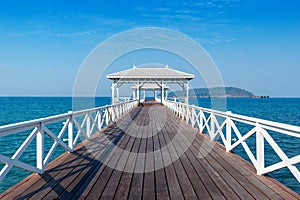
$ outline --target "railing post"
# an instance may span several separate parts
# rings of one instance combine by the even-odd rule
[[[36,167],[41,170],[41,173],[43,173],[44,169],[44,162],[43,164],[44,158],[44,137],[43,122],[40,122],[38,127],[38,131],[36,137]]]
[[[213,113],[209,113],[211,114],[210,123],[210,129],[211,133],[210,131],[210,137],[212,138],[215,133],[215,129],[214,118],[214,114]]]
[[[89,140],[91,136],[91,129],[90,131],[91,126],[90,119],[90,113],[87,113],[86,126],[86,133],[88,137]]]
[[[191,109],[192,114],[191,112],[191,119],[192,127],[196,126],[195,125],[196,120],[195,117],[195,109],[193,106]]]
[[[184,120],[185,114],[185,108],[182,104],[181,106],[182,110],[181,112],[182,120]]]
[[[70,111],[68,112],[70,116],[69,115],[68,130],[68,145],[71,150],[73,150],[73,113],[74,112]]]
[[[264,162],[264,137],[262,133],[261,132],[261,128],[259,124],[257,122],[256,125],[256,129],[257,127],[256,136],[256,148],[257,164],[256,168],[257,170],[257,174],[261,176],[264,168],[265,163]]]
[[[98,110],[98,116],[97,121],[97,125],[99,129],[100,131],[102,127],[101,126],[102,115],[102,111],[100,110]]]
[[[200,119],[199,117],[200,125],[199,129],[202,133],[204,129],[203,119],[203,116],[204,114],[202,110],[198,111],[200,112]]]
[[[229,150],[231,146],[232,136],[231,132],[231,128],[230,119],[228,115],[226,117],[226,142],[227,140],[226,148],[226,152],[230,152]],[[230,111],[225,112],[228,114],[229,114],[232,112]]]
[[[109,122],[109,118],[111,118],[110,108],[108,107],[106,108],[104,109],[106,109],[105,112],[106,112],[105,119],[106,126],[107,126]]]
[[[189,121],[189,116],[190,112],[188,104],[186,104],[186,121],[187,125]]]
[[[115,107],[114,110],[115,115],[114,116],[114,121],[118,119],[118,113],[119,105]]]
[[[114,121],[115,121],[115,107],[113,106],[111,106],[111,120]]]

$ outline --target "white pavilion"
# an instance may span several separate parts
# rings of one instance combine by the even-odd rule
[[[195,75],[172,69],[168,66],[160,68],[141,68],[133,66],[133,68],[126,70],[114,73],[107,75],[108,79],[112,80],[112,84],[111,88],[112,92],[112,104],[116,103],[120,97],[119,93],[120,87],[124,84],[131,84],[135,85],[131,88],[133,91],[133,98],[141,102],[141,92],[144,91],[144,99],[145,97],[145,91],[150,90],[154,91],[154,96],[157,101],[157,94],[156,96],[157,91],[160,91],[160,102],[162,102],[166,99],[167,95],[167,91],[169,88],[168,84],[178,84],[185,92],[185,101],[188,105],[188,97],[189,81],[193,79]]]

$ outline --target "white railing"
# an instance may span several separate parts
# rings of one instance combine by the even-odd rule
[[[32,131],[13,155],[12,157],[4,156],[2,151],[0,154],[0,162],[5,164],[0,173],[0,182],[5,177],[12,167],[16,167],[37,173],[43,173],[45,167],[50,160],[53,153],[58,145],[62,147],[67,151],[72,152],[79,139],[80,135],[89,140],[94,132],[101,132],[101,129],[130,111],[139,103],[136,101],[122,103],[95,108],[72,112],[73,111],[67,113],[49,117],[28,121],[2,126],[0,128],[0,137],[2,137],[19,133],[23,133],[26,131]],[[36,140],[36,167],[25,162],[20,161],[19,159],[26,149],[35,138]],[[47,154],[45,154],[44,143],[45,145],[45,135],[48,135],[53,140],[53,144]],[[55,124],[55,123],[59,123],[61,127],[57,134],[53,133],[47,126]],[[62,138],[66,135],[67,138]]]
[[[251,117],[230,113],[232,112],[225,112],[184,104],[185,103],[167,101],[163,104],[170,109],[175,114],[193,126],[198,128],[201,134],[205,129],[213,142],[219,135],[227,152],[229,152],[241,145],[257,171],[257,174],[261,175],[287,167],[298,181],[300,184],[300,173],[298,169],[295,165],[300,163],[300,153],[299,146],[289,148],[294,150],[297,155],[289,158],[286,154],[274,139],[270,133],[270,131],[286,135],[299,139],[300,137],[300,127]],[[269,144],[274,151],[281,160],[277,163],[266,166],[265,153],[265,140]],[[245,140],[256,134],[256,155],[255,157]],[[242,134],[238,128],[237,123],[251,126],[252,129]],[[235,141],[233,138],[234,134],[237,138]]]

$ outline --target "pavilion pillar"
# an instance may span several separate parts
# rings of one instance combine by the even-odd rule
[[[143,97],[146,101],[146,90],[144,90],[144,94]]]
[[[138,81],[137,97],[139,104],[140,102],[140,85]]]
[[[185,102],[188,106],[189,94],[189,89],[188,82],[187,80],[185,85],[186,87],[186,97]]]
[[[165,89],[163,83],[162,84],[162,93],[161,98],[162,102],[161,102],[162,104],[164,99],[164,95]]]
[[[137,99],[136,98],[136,91],[137,90],[133,89],[133,100]]]
[[[166,88],[165,101],[167,101],[168,95],[168,90]]]
[[[157,92],[154,88],[154,98],[156,101],[157,96]]]
[[[119,102],[119,86],[117,86],[116,89],[117,99],[116,97],[116,102]]]
[[[160,100],[161,102],[159,103],[162,103],[162,98],[163,94],[162,96],[163,91],[162,90],[162,85],[160,89],[161,91],[161,96]]]
[[[114,102],[114,96],[115,96],[114,92],[115,88],[115,84],[116,83],[112,82],[111,91],[112,92],[111,95],[112,102],[111,103],[113,106]]]

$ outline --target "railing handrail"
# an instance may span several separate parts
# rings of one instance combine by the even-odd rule
[[[110,123],[115,121],[138,105],[137,99],[132,101],[124,102],[116,104],[87,109],[76,111],[70,111],[67,113],[21,122],[0,126],[0,137],[14,134],[26,131],[31,131],[31,132],[19,147],[12,157],[4,156],[0,151],[0,162],[5,164],[0,173],[0,181],[6,176],[13,166],[15,166],[36,173],[43,173],[44,169],[48,163],[56,148],[59,145],[67,151],[72,152],[78,140],[80,135],[82,135],[89,140],[94,132],[101,132],[101,129]],[[36,167],[23,161],[19,161],[19,159],[33,140],[36,137]],[[46,134],[54,141],[49,151],[45,155],[44,148],[44,135]],[[62,127],[60,127],[58,134],[54,134],[46,125],[59,122],[62,121]],[[83,116],[81,123],[75,117]],[[65,133],[67,136],[67,145],[63,137]],[[74,134],[74,129],[75,127],[78,133]]]
[[[36,119],[20,122],[4,125],[0,126],[0,137],[2,136],[9,135],[4,133],[6,133],[6,132],[17,129],[24,128],[28,129],[29,128],[34,126],[39,123],[49,124],[47,123],[52,122],[53,122],[62,120],[67,118],[72,114],[66,113],[62,114],[61,114],[45,117]]]
[[[222,117],[229,117],[234,118],[237,120],[242,120],[246,121],[250,123],[258,123],[261,125],[267,126],[275,128],[282,129],[298,133],[298,135],[292,135],[300,138],[300,126],[292,125],[263,119],[255,117],[252,117],[244,115],[233,113],[230,111],[220,111],[193,105],[189,105],[189,107],[192,107],[197,109],[201,109],[202,111],[209,112]],[[185,104],[180,102],[175,102],[181,104],[184,106]],[[175,103],[171,101],[170,101],[167,102],[170,103]],[[282,133],[285,134],[287,133]]]
[[[121,105],[127,104],[129,103],[136,102],[139,100],[130,100],[132,101],[117,103],[115,103],[111,105],[99,106],[101,107],[90,108],[82,110],[77,111],[73,111],[73,115],[81,115],[83,113],[92,112],[96,111],[100,109],[104,109],[110,107],[115,107]]]
[[[300,161],[300,152],[297,156],[288,157],[285,153],[273,138],[273,134],[267,131],[273,131],[282,134],[300,138],[300,127],[298,126],[281,123],[232,113],[233,112],[227,111],[227,112],[204,108],[179,102],[167,101],[163,101],[164,105],[185,121],[194,127],[198,128],[201,134],[206,129],[211,140],[216,140],[217,136],[220,136],[224,146],[225,146],[227,152],[229,152],[241,145],[257,171],[257,174],[262,175],[282,168],[287,167],[293,175],[298,181],[300,184],[300,171],[296,166]],[[269,144],[274,151],[281,160],[268,166],[265,166],[265,141]],[[256,148],[256,154],[255,156],[245,141],[253,135],[256,135],[255,150]],[[235,122],[239,122],[253,126],[252,130],[248,130],[243,134],[241,133],[238,126]],[[232,131],[235,135],[237,140],[232,140]],[[220,117],[220,120],[219,120],[215,117]]]
[[[14,123],[0,126],[0,138],[1,136],[10,135],[8,134],[4,134],[7,132],[16,129],[25,128],[27,129],[34,126],[39,123],[44,123],[45,125],[51,123],[59,121],[66,119],[72,115],[75,116],[81,115],[90,112],[94,112],[98,110],[104,109],[110,107],[115,107],[117,106],[126,104],[137,101],[138,100],[134,100],[132,101],[119,103],[111,105],[107,105],[93,108],[83,109],[85,110],[74,111],[70,111],[66,113],[39,118],[36,119],[19,122]]]

